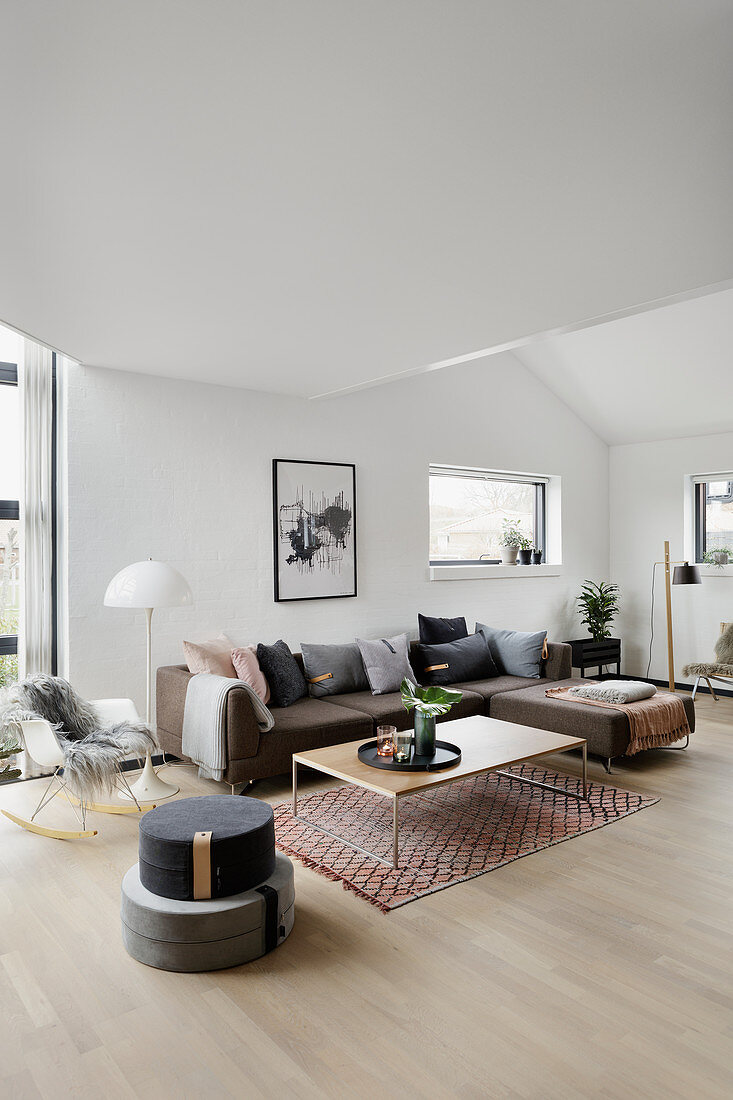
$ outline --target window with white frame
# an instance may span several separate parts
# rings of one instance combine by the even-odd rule
[[[501,536],[506,521],[518,527],[533,548],[546,552],[546,493],[547,477],[465,468],[431,465],[429,473],[430,525],[430,564],[498,564],[501,560]]]
[[[718,550],[729,550],[733,559],[733,472],[693,476],[695,508],[695,560],[703,563],[706,554],[710,554]]]

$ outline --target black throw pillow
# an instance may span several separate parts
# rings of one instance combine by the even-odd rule
[[[448,618],[425,616],[418,613],[419,637],[420,643],[430,645],[450,642],[467,637],[468,633],[465,617]]]
[[[262,671],[269,685],[271,694],[270,705],[277,707],[287,707],[308,695],[307,684],[302,672],[287,644],[282,639],[271,645],[258,644],[256,655]]]
[[[487,642],[482,634],[474,634],[452,642],[436,645],[417,644],[418,659],[422,670],[421,681],[424,685],[444,685],[493,678],[499,674]]]

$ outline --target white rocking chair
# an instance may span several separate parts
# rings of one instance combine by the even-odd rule
[[[80,800],[70,788],[63,775],[64,753],[51,725],[45,720],[35,719],[18,722],[25,750],[30,757],[44,768],[53,768],[53,773],[30,819],[25,819],[6,810],[1,811],[7,818],[26,830],[45,836],[58,839],[79,839],[97,835],[97,829],[86,829],[86,813],[90,811],[118,814],[133,814],[154,808],[153,804],[141,805],[133,795],[123,771],[118,768],[113,787],[132,801],[133,805],[95,802]],[[64,794],[81,826],[80,830],[68,830],[48,827],[37,824],[34,819],[60,793]],[[134,704],[130,699],[93,700],[93,705],[101,719],[110,723],[126,720],[137,721],[138,717]]]

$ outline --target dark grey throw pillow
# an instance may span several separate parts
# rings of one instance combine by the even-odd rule
[[[500,674],[534,678],[540,678],[541,663],[545,650],[547,631],[527,632],[493,628],[476,622],[476,632],[484,635]]]
[[[332,645],[301,643],[301,649],[310,695],[316,697],[369,690],[370,686],[364,668],[359,647],[353,642],[341,645]]]
[[[487,642],[481,632],[452,642],[435,645],[418,644],[416,648],[421,671],[420,680],[425,685],[444,685],[493,678],[499,674]]]
[[[467,637],[468,633],[465,617],[447,618],[426,616],[418,613],[419,639],[420,643],[429,645],[446,643]]]
[[[299,666],[286,643],[282,639],[271,645],[257,644],[257,659],[269,685],[271,695],[270,706],[286,707],[291,705],[307,695],[307,684]]]

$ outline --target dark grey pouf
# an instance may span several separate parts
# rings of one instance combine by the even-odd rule
[[[278,852],[274,872],[266,882],[253,889],[229,897],[195,901],[183,901],[161,897],[147,890],[141,883],[137,864],[130,868],[123,878],[121,902],[122,938],[128,953],[139,962],[161,969],[179,972],[199,972],[237,966],[262,956],[283,942],[292,930],[294,919],[294,880],[292,862],[285,856]]]
[[[263,882],[273,873],[275,866],[275,840],[273,811],[270,805],[256,799],[238,796],[219,795],[183,799],[162,805],[144,815],[139,824],[139,861],[141,882],[151,892],[164,897],[188,900],[237,894]],[[197,833],[198,855],[194,860],[194,843]]]

